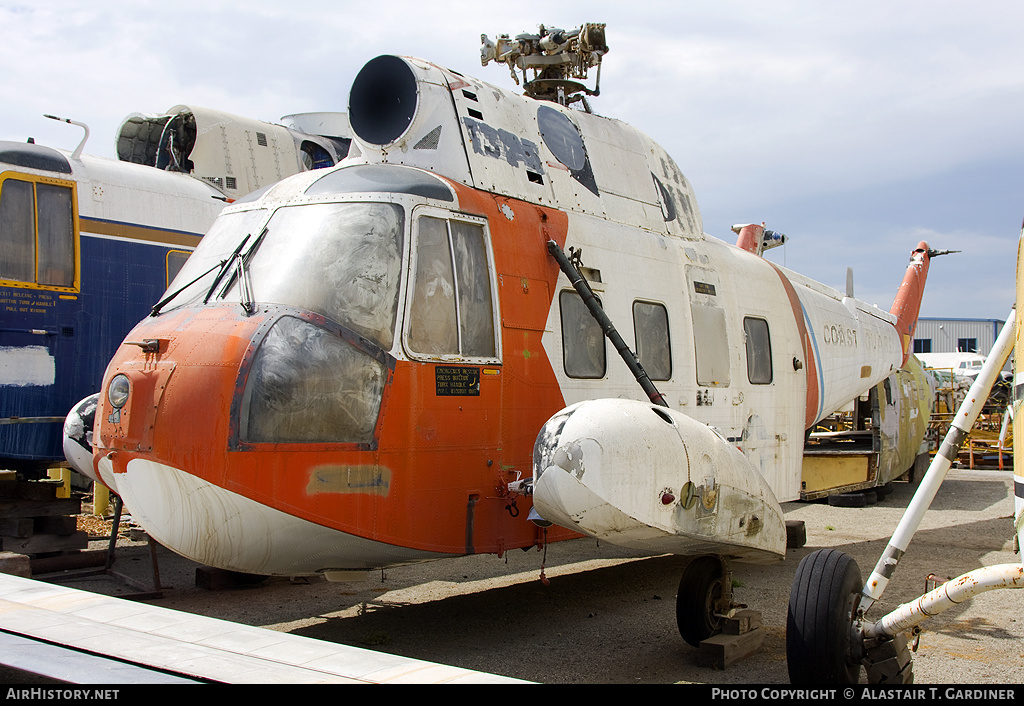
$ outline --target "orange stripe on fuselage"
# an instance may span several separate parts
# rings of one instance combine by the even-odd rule
[[[790,303],[800,338],[805,366],[806,395],[805,410],[805,429],[809,428],[814,422],[817,415],[819,404],[818,374],[812,342],[805,323],[803,308],[792,284],[780,269],[773,263],[766,261],[776,272],[780,278]]]
[[[117,442],[104,405],[98,412],[101,445],[113,451],[115,472],[124,472],[129,458],[144,457],[191,472],[205,480],[292,515],[368,539],[428,551],[453,553],[494,552],[536,544],[539,530],[526,520],[530,499],[503,497],[505,483],[529,474],[536,432],[565,402],[541,342],[559,271],[547,254],[547,240],[565,244],[568,220],[564,213],[456,186],[461,211],[488,218],[501,300],[502,364],[481,367],[479,396],[438,396],[434,364],[398,360],[383,402],[375,449],[358,448],[355,444],[246,444],[241,450],[228,451],[232,432],[229,411],[245,385],[238,375],[243,358],[255,354],[250,341],[273,317],[262,312],[246,318],[238,305],[175,311],[141,322],[129,339],[159,338],[169,341],[149,362],[175,366],[160,396],[150,401],[159,406],[151,439]],[[122,346],[109,368],[106,383],[119,370],[142,366],[148,358],[137,346]],[[363,489],[334,481],[341,476],[373,479]],[[550,541],[579,536],[553,526],[547,533]]]

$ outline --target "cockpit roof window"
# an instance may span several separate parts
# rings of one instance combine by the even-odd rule
[[[0,141],[0,162],[16,166],[55,172],[65,174],[72,174],[72,168],[67,158],[56,150],[45,146],[32,143],[20,143],[5,141]]]
[[[396,165],[355,165],[329,172],[306,189],[306,195],[319,195],[349,193],[385,192],[392,193],[405,193],[447,202],[454,202],[453,193],[442,181],[422,171]]]

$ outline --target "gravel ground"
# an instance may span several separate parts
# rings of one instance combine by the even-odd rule
[[[786,519],[805,520],[808,538],[806,547],[789,551],[786,561],[770,567],[735,565],[736,600],[762,612],[766,637],[758,653],[720,672],[697,666],[697,650],[682,642],[675,625],[675,593],[685,559],[672,556],[642,557],[586,539],[550,545],[546,552],[513,550],[501,558],[491,555],[464,557],[370,573],[364,581],[345,583],[272,578],[257,586],[210,591],[195,587],[196,565],[160,547],[158,554],[164,597],[148,602],[165,607],[472,669],[546,683],[666,683],[771,684],[788,682],[785,648],[786,606],[798,560],[815,549],[833,546],[855,557],[865,579],[883,551],[915,488],[899,482],[892,495],[867,508],[835,508],[822,503],[786,503]],[[869,615],[874,619],[922,594],[927,574],[954,577],[981,566],[1021,562],[1012,549],[1012,476],[1010,472],[952,470],[882,598]],[[915,684],[1024,684],[1024,591],[991,591],[926,622],[914,660]],[[152,575],[148,550],[142,542],[120,540],[115,570],[142,580]],[[118,596],[131,591],[109,578],[68,583],[77,588]],[[105,542],[93,542],[89,548],[105,548]],[[548,583],[541,582],[542,564]]]

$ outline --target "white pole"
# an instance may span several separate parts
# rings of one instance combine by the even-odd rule
[[[1015,336],[1015,310],[1011,310],[1010,315],[991,350],[982,369],[957,412],[951,426],[884,552],[864,587],[862,593],[861,608],[866,611],[878,600],[888,583],[952,463],[957,458],[960,447],[972,428],[986,401],[994,381],[1005,363],[1012,349]]]
[[[879,620],[864,631],[865,638],[874,638],[884,636],[893,636],[910,629],[927,619],[967,600],[980,593],[1001,588],[1024,588],[1024,565],[1004,564],[977,569],[945,583],[914,601],[903,605]]]

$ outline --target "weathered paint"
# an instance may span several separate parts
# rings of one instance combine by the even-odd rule
[[[866,453],[853,455],[842,455],[818,454],[805,456],[802,469],[802,487],[805,497],[813,497],[826,494],[830,489],[852,487],[862,487],[866,484],[874,481],[877,467],[873,454]]]
[[[540,432],[534,454],[535,506],[541,517],[611,543],[651,552],[670,552],[687,555],[725,554],[742,561],[766,563],[785,557],[786,531],[780,507],[767,483],[742,453],[707,426],[673,410],[640,401],[604,399],[577,403],[556,414]]]
[[[879,414],[880,448],[877,484],[881,485],[901,476],[913,467],[918,456],[928,451],[924,445],[932,406],[933,396],[923,368],[916,356],[911,355],[904,366],[874,388],[872,393],[878,404]]]
[[[381,549],[378,566],[447,554],[494,552],[577,536],[576,530],[608,534],[599,523],[581,526],[566,507],[565,528],[542,531],[526,520],[532,499],[511,494],[507,485],[529,474],[538,431],[565,406],[598,398],[620,398],[613,408],[643,395],[629,370],[608,351],[599,377],[571,376],[563,361],[579,333],[563,332],[561,296],[574,291],[546,250],[549,240],[576,258],[607,314],[629,340],[636,303],[663,309],[668,320],[668,379],[656,381],[674,420],[672,443],[698,449],[696,478],[682,481],[678,446],[635,470],[628,454],[645,454],[630,425],[608,427],[626,445],[607,472],[624,483],[603,499],[608,526],[631,523],[639,536],[663,535],[670,551],[727,553],[758,561],[781,556],[779,502],[798,498],[804,429],[877,383],[898,367],[902,353],[893,316],[704,234],[691,186],[669,156],[649,138],[623,123],[528,99],[413,58],[380,63],[413,80],[403,97],[413,101],[384,145],[356,136],[353,157],[325,177],[307,174],[284,180],[251,202],[228,207],[219,224],[241,217],[252,238],[280,212],[336,203],[389,204],[405,214],[393,336],[383,343],[322,311],[307,311],[288,299],[261,301],[247,314],[235,295],[201,297],[210,284],[202,283],[132,330],[129,341],[161,340],[157,352],[123,344],[103,380],[123,372],[139,389],[118,415],[103,396],[98,410],[96,464],[99,475],[121,489],[135,516],[168,546],[218,565],[298,571],[285,555],[300,538],[325,531],[343,548],[320,561],[303,549],[302,572],[366,567],[370,562],[365,547]],[[366,436],[353,441],[260,442],[245,434],[252,370],[277,322],[289,317],[324,335],[332,347],[380,364],[379,408]],[[493,352],[424,354],[411,334],[422,236],[418,217],[464,221],[484,232],[496,337]],[[752,321],[771,332],[760,373],[748,371],[747,328]],[[243,528],[222,505],[272,529],[253,551],[243,545]],[[584,152],[565,153],[547,142],[553,133],[578,136]],[[208,237],[192,261],[227,259],[236,242],[220,257]],[[680,503],[687,489],[701,493],[696,518]],[[272,266],[253,275],[256,292],[278,274]],[[169,512],[168,503],[183,493],[190,494],[185,511]],[[635,495],[644,499],[644,512],[618,505]],[[355,177],[372,166],[374,189]],[[434,279],[431,291],[446,293],[444,280]],[[346,565],[344,546],[355,546]],[[345,184],[334,191],[316,184]]]
[[[332,140],[208,109],[178,105],[162,116],[134,114],[125,119],[116,137],[120,160],[106,159],[83,154],[84,140],[73,153],[34,144],[0,141],[0,195],[30,184],[71,193],[73,247],[61,254],[61,264],[73,270],[73,280],[51,285],[23,270],[0,273],[0,420],[34,418],[33,429],[0,423],[0,460],[5,466],[36,471],[62,459],[59,421],[79,399],[95,392],[111,352],[140,318],[145,316],[179,266],[199,242],[227,201],[303,169],[302,148],[317,145],[333,155],[333,165],[345,140]],[[168,120],[194,120],[191,142],[180,132],[168,143]],[[171,149],[188,159],[169,170],[167,160]],[[62,209],[39,206],[44,216],[59,216]]]
[[[901,365],[905,363],[911,352],[914,331],[916,327],[919,310],[930,262],[930,254],[928,244],[921,241],[912,253],[910,265],[892,306],[891,312],[897,319],[896,328],[899,334],[903,353],[903,358]]]
[[[1002,588],[1019,589],[1024,588],[1024,566],[1006,564],[986,567],[972,571],[950,580],[915,600],[905,604],[867,627],[864,633],[865,638],[885,636],[890,637],[909,630],[920,624],[925,620],[963,603],[981,593]]]
[[[375,466],[359,466],[321,465],[311,469],[306,490],[307,494],[334,493],[371,493],[379,495],[387,495],[391,484],[391,469]]]
[[[1011,353],[1016,329],[1016,312],[1012,309],[1010,315],[984,365],[956,413],[948,430],[886,548],[864,586],[861,606],[866,610],[880,597],[895,570],[900,558],[906,550],[921,521],[958,453],[961,444],[966,438],[981,412],[993,383]]]
[[[34,386],[49,386],[54,384],[56,372],[55,359],[46,346],[28,346],[20,347],[2,346],[0,350],[0,385],[17,387]]]

